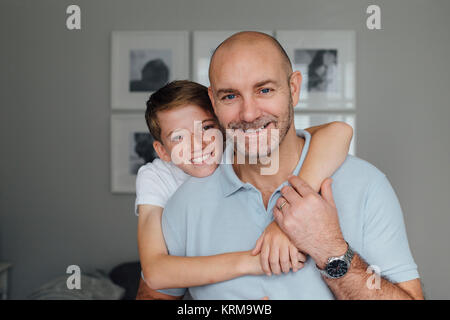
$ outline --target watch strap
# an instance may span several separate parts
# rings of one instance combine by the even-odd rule
[[[350,268],[351,262],[353,258],[354,254],[353,250],[347,242],[347,250],[342,256],[330,257],[328,259],[324,269],[320,269],[316,263],[316,266],[320,273],[326,277],[332,279],[338,279],[328,274],[327,269],[328,264],[332,261],[337,260],[342,260],[346,262],[347,264],[347,273]]]

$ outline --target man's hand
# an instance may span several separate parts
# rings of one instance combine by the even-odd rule
[[[319,267],[323,269],[329,257],[343,255],[347,249],[339,224],[337,210],[333,199],[331,186],[332,180],[328,178],[323,183],[321,187],[321,196],[315,192],[302,180],[296,176],[290,176],[288,180],[293,187],[287,186],[281,189],[282,196],[278,200],[273,212],[275,219],[281,228],[289,237],[299,250],[311,256]],[[419,279],[394,284],[385,279],[381,278],[380,290],[373,290],[366,286],[369,277],[366,271],[368,266],[356,252],[350,270],[344,277],[337,279],[324,279],[337,299],[423,299],[422,292]]]
[[[260,261],[263,272],[270,276],[272,272],[277,275],[281,273],[281,272],[288,273],[291,268],[295,272],[302,268],[307,257],[299,251],[275,222],[271,222],[267,227],[256,243],[255,247],[252,252],[253,255],[260,253]]]
[[[347,245],[343,237],[339,224],[337,210],[333,198],[331,186],[332,180],[329,178],[324,181],[321,187],[321,196],[312,189],[307,183],[296,176],[290,176],[288,180],[292,186],[286,186],[281,189],[282,196],[278,199],[273,212],[276,221],[282,230],[287,234],[298,250],[303,252],[311,256],[320,268],[324,268],[327,260],[330,256],[336,256],[344,254],[347,248]]]

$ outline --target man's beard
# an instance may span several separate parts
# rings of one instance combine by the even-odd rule
[[[272,153],[276,150],[283,141],[291,127],[294,115],[292,98],[289,96],[289,103],[285,113],[281,114],[278,118],[272,115],[265,115],[252,122],[231,122],[228,126],[233,132],[230,137],[234,138],[235,134],[238,137],[237,142],[234,146],[235,151],[244,155],[252,164],[258,158],[270,157]],[[257,137],[250,138],[248,133],[243,132],[249,129],[254,130],[272,123],[274,124],[273,128],[266,129],[262,129]],[[240,140],[238,136],[244,136],[246,140]],[[261,143],[266,144],[266,147],[261,148]]]

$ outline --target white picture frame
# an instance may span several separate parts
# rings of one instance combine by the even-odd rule
[[[111,117],[111,191],[114,193],[135,193],[136,174],[139,167],[152,160],[158,156],[152,147],[153,138],[149,133],[148,128],[143,115],[139,114],[113,114]]]
[[[189,33],[185,31],[113,31],[111,38],[111,109],[116,110],[145,110],[146,102],[150,94],[169,81],[189,79]]]
[[[293,69],[301,71],[303,80],[298,107],[302,109],[313,110],[351,110],[355,108],[355,32],[351,30],[324,31],[320,30],[276,30],[276,37],[285,50],[292,62]]]
[[[226,31],[193,31],[193,80],[209,88],[209,83],[208,72],[210,60],[213,52],[219,44],[232,35],[240,31],[241,30],[230,30]],[[262,32],[273,36],[274,32],[266,30],[254,30],[257,31]]]
[[[356,115],[353,113],[344,113],[342,112],[338,113],[326,112],[306,112],[298,110],[294,112],[294,123],[296,129],[303,129],[335,121],[341,121],[346,123],[353,128],[353,138],[350,145],[349,150],[349,154],[356,155]]]

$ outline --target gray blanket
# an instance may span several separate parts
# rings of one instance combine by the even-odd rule
[[[98,271],[90,274],[82,274],[81,279],[81,289],[67,289],[67,281],[68,275],[57,278],[45,284],[28,296],[28,299],[33,300],[119,300],[125,295],[125,289],[116,285],[101,271]]]

